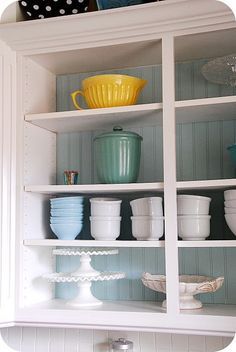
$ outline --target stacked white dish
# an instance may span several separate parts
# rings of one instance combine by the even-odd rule
[[[141,198],[133,200],[130,203],[133,215],[131,218],[132,224],[132,232],[133,236],[138,240],[157,240],[163,236],[164,230],[164,222],[162,202],[162,197],[144,197],[146,198]]]
[[[235,236],[236,234],[236,190],[234,189],[230,190],[228,190],[224,192],[224,199],[225,199],[224,203],[225,219],[228,226]]]
[[[210,234],[210,220],[209,209],[211,198],[207,197],[200,196],[194,195],[177,195],[177,203],[178,225],[178,233],[179,237],[186,241],[197,240],[205,240]]]
[[[60,239],[65,240],[73,240],[81,232],[83,224],[83,197],[79,196],[72,197],[68,197],[54,198],[50,199],[50,215],[51,213],[50,222],[50,226],[55,235]]]
[[[91,235],[95,240],[115,240],[119,237],[120,233],[120,225],[121,219],[120,214],[121,200],[116,198],[90,198],[91,208],[91,215],[90,219]]]

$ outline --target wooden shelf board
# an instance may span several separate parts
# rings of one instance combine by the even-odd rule
[[[29,192],[44,193],[48,194],[69,193],[83,193],[87,194],[102,193],[121,193],[153,191],[163,191],[164,186],[163,182],[159,182],[155,183],[141,183],[119,184],[99,184],[77,185],[31,185],[25,186],[25,191]]]
[[[40,127],[53,132],[60,133],[90,130],[93,130],[109,128],[113,125],[121,124],[123,126],[129,126],[135,123],[136,125],[140,122],[142,123],[154,125],[162,123],[162,103],[155,103],[151,104],[139,104],[135,105],[118,107],[95,109],[88,109],[71,111],[34,114],[25,115],[25,121],[30,122]]]
[[[128,241],[123,241],[119,240],[113,241],[107,241],[85,240],[69,240],[47,239],[37,240],[31,239],[33,240],[29,239],[28,240],[24,240],[23,243],[26,246],[30,246],[63,247],[112,247],[119,248],[126,247],[130,248],[130,247],[134,248],[143,247],[149,247],[153,248],[158,247],[164,247],[165,243],[164,241],[138,241],[134,240]]]

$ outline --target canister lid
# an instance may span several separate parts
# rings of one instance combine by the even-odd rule
[[[120,126],[114,126],[112,132],[109,132],[103,133],[95,137],[94,140],[106,137],[126,137],[137,138],[142,140],[143,138],[138,134],[134,132],[127,131],[123,131],[123,128]]]
[[[132,351],[133,347],[133,342],[130,341],[125,339],[126,338],[119,338],[117,341],[113,341],[112,344],[112,349],[115,351],[119,351],[124,350],[128,351],[128,350]]]

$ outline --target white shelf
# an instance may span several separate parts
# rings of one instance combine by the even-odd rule
[[[156,183],[141,183],[119,184],[99,184],[77,185],[31,185],[25,186],[25,191],[28,192],[44,193],[48,194],[69,193],[83,193],[87,194],[102,193],[128,193],[133,192],[156,191],[163,191],[164,186],[163,182],[158,182]]]
[[[204,248],[215,247],[219,248],[226,247],[236,247],[236,240],[207,240],[203,241],[178,241],[178,247],[183,248]]]
[[[87,312],[90,311],[107,311],[128,312],[149,312],[166,313],[166,309],[161,307],[161,302],[145,301],[134,301],[128,300],[130,301],[104,301],[103,305],[93,308],[80,308],[79,310]],[[78,311],[78,308],[67,306],[65,305],[66,301],[59,299],[53,299],[53,300],[37,304],[31,308],[49,309],[53,309],[74,310]]]
[[[50,131],[58,133],[65,132],[71,132],[109,128],[113,125],[121,124],[123,126],[128,126],[139,123],[152,124],[162,123],[162,103],[155,103],[151,104],[142,104],[127,106],[96,109],[88,109],[71,111],[34,114],[25,115],[25,120]]]
[[[25,191],[30,192],[50,194],[67,193],[81,193],[85,194],[104,193],[121,193],[142,192],[146,192],[150,191],[155,192],[164,190],[164,182],[154,182],[152,183],[141,183],[119,184],[98,184],[76,185],[29,185],[25,186]],[[236,187],[236,179],[223,179],[219,180],[210,180],[188,181],[180,181],[176,183],[177,190],[197,190],[220,189],[224,190],[226,188]]]
[[[166,309],[161,307],[161,302],[143,301],[103,301],[102,305],[94,307],[77,308],[67,305],[67,301],[59,299],[52,299],[52,300],[28,306],[18,310],[16,318],[18,324],[28,322],[33,326],[35,322],[39,326],[46,326],[71,327],[75,326],[76,328],[83,327],[92,327],[99,326],[105,329],[111,329],[115,328],[121,330],[135,328],[141,329],[144,327],[156,328],[156,320],[165,322],[165,326],[167,326],[166,317]],[[59,319],[63,315],[63,320]]]
[[[161,307],[162,302],[144,301],[104,301],[103,305],[92,308],[76,308],[67,306],[65,301],[58,298],[48,301],[29,306],[18,310],[17,315],[17,325],[32,326],[51,327],[49,326],[66,327],[83,327],[87,325],[95,327],[99,325],[106,329],[117,329],[121,330],[128,329],[140,330],[144,329],[148,331],[159,331],[172,333],[176,331],[178,333],[182,332],[186,334],[196,333],[214,335],[233,335],[235,321],[236,309],[236,305],[212,304],[204,304],[202,308],[194,310],[185,311],[181,311],[178,319],[174,319],[170,314],[166,314],[166,309]],[[122,322],[122,326],[114,324],[114,320],[120,322]],[[63,314],[63,323],[58,319],[61,314]],[[53,323],[51,322],[53,317]]]
[[[122,241],[118,240],[114,241],[106,241],[84,240],[68,240],[46,239],[38,240],[32,239],[33,240],[29,239],[23,241],[24,246],[33,246],[56,247],[106,247],[119,248],[126,247],[130,248],[130,247],[134,248],[151,247],[151,248],[158,247],[164,247],[165,243],[164,241],[138,241],[134,240],[130,241]]]
[[[106,241],[84,240],[68,240],[46,239],[38,239],[40,240],[32,239],[23,240],[23,245],[28,246],[54,247],[99,247],[122,248],[165,248],[165,240],[155,241],[137,241],[135,240],[127,241],[118,240],[114,241]],[[236,247],[236,240],[206,240],[204,241],[178,241],[178,248],[211,248]]]
[[[52,132],[59,133],[102,129],[109,128],[113,125],[120,124],[127,127],[134,125],[151,125],[162,124],[162,103],[153,103],[151,104],[141,104],[129,106],[98,109],[87,109],[81,110],[35,114],[29,114],[24,117],[26,121]],[[175,102],[176,110],[176,122],[181,123],[207,121],[228,120],[235,119],[236,101],[236,96],[228,96],[224,97],[210,98],[180,101]]]
[[[228,304],[209,304],[203,303],[203,307],[199,309],[193,310],[181,310],[181,314],[186,315],[191,315],[189,314],[196,316],[200,315],[207,316],[216,316],[235,317],[236,315],[236,305]]]
[[[207,189],[205,190],[214,189],[223,189],[232,187],[236,187],[236,179],[222,179],[218,180],[207,180],[187,181],[178,181],[177,184],[177,190],[189,190],[194,189],[198,190],[198,189],[202,190]]]
[[[176,112],[176,122],[181,123],[207,121],[229,120],[235,119],[236,101],[236,96],[226,96],[224,97],[219,97],[199,99],[192,100],[178,101],[175,102]]]

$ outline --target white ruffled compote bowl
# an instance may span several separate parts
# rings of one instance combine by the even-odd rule
[[[207,293],[216,291],[223,285],[224,279],[223,277],[216,278],[212,277],[193,275],[179,275],[179,289],[180,305],[180,309],[197,309],[202,307],[202,302],[194,298],[194,295],[202,293]],[[166,275],[153,275],[149,273],[143,273],[141,280],[145,286],[155,291],[166,293]],[[162,304],[163,307],[166,308],[166,300],[164,300]]]

